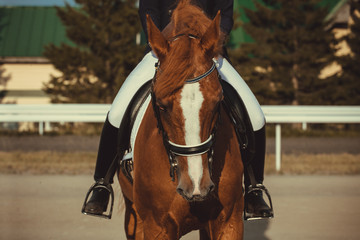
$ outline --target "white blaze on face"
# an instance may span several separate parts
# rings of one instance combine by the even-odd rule
[[[199,83],[193,83],[191,84],[185,84],[181,93],[181,102],[180,102],[182,109],[185,121],[185,145],[197,145],[201,143],[200,132],[200,110],[202,106],[204,99],[201,91]],[[188,172],[189,176],[193,182],[194,188],[193,196],[194,195],[200,194],[200,182],[202,177],[203,171],[202,160],[201,155],[195,156],[187,157],[188,163]]]

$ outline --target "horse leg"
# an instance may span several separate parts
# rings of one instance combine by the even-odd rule
[[[209,239],[224,240],[243,240],[243,235],[244,229],[242,215],[242,211],[238,211],[243,208],[243,207],[242,203],[238,203],[234,208],[232,212],[231,212],[228,220],[224,221],[224,217],[228,214],[220,214],[218,218],[218,219],[209,222],[208,226],[209,231],[208,232]]]
[[[160,227],[159,225],[155,224],[151,224],[147,221],[145,221],[144,234],[144,240],[175,240],[179,239],[179,237],[172,233],[167,231],[167,230],[164,225],[164,227]]]
[[[144,220],[144,239],[147,240],[176,240],[180,239],[180,232],[179,228],[181,224],[180,224],[172,213],[168,213],[168,214],[160,216],[155,218],[149,214],[147,218],[147,219]]]
[[[200,240],[242,240],[243,238],[243,221],[241,220],[226,223],[222,223],[216,222],[209,223],[209,229],[204,229],[200,230]]]
[[[126,210],[125,211],[125,230],[126,236],[128,240],[144,240],[143,222],[139,216],[137,211],[133,203],[129,199],[124,196]]]
[[[203,229],[201,229],[200,231],[199,229],[200,236],[200,240],[211,240],[211,239],[208,235],[207,231]]]
[[[218,229],[215,230],[211,229],[211,233],[210,233],[212,237],[204,238],[204,239],[205,240],[209,239],[224,240],[243,240],[243,222],[241,221],[237,221],[239,222],[235,222],[224,224]],[[202,237],[201,233],[200,236],[201,237]],[[207,236],[209,235],[205,235],[203,236]],[[202,240],[203,238],[199,238]]]

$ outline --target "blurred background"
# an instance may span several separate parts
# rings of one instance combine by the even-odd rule
[[[1,196],[0,239],[73,239],[77,238],[98,239],[124,239],[121,210],[110,222],[81,215],[80,210],[87,189],[91,183],[101,128],[110,104],[126,77],[142,58],[146,43],[137,12],[138,2],[133,0],[0,0],[0,160]],[[265,183],[272,194],[275,208],[275,219],[245,223],[245,239],[359,239],[360,195],[360,129],[359,125],[360,85],[360,2],[356,0],[234,0],[235,26],[226,43],[231,62],[250,87],[265,110],[270,106],[328,106],[326,114],[335,114],[332,106],[343,107],[337,114],[343,116],[341,121],[306,122],[300,121],[277,122],[267,115],[267,155]],[[276,165],[277,127],[281,124],[281,168]],[[183,239],[197,239],[197,233],[192,233]],[[122,192],[118,186],[117,196]]]

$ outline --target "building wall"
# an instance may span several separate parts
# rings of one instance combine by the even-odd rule
[[[10,75],[10,78],[5,87],[1,85],[0,90],[5,90],[5,96],[2,100],[2,103],[32,104],[43,104],[50,103],[50,99],[42,90],[43,84],[49,81],[51,75],[59,76],[60,72],[55,69],[52,64],[47,63],[39,64],[23,64],[17,63],[11,64],[9,63],[2,65],[2,69],[5,69],[4,76]]]

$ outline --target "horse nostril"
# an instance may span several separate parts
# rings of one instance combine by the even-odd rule
[[[209,187],[208,193],[210,193],[214,191],[215,189],[215,185],[213,184],[212,183]]]
[[[183,194],[184,190],[180,188],[177,188],[176,190],[179,194],[183,196]]]
[[[182,197],[188,201],[190,201],[192,198],[192,196],[183,189],[178,187],[176,190]]]

